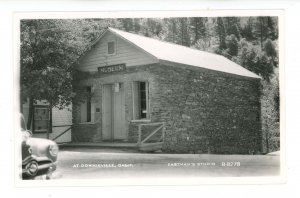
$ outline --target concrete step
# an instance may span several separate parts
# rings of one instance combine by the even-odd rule
[[[73,147],[89,147],[106,148],[129,148],[134,149],[138,148],[136,143],[129,143],[111,142],[92,143],[80,142],[72,142],[70,143],[58,144],[60,148]]]

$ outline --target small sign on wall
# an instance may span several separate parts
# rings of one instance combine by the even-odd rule
[[[114,92],[117,92],[115,93],[119,92],[120,88],[120,83],[114,83]]]
[[[113,65],[101,67],[98,67],[98,72],[102,74],[112,73],[116,72],[120,72],[126,70],[126,65],[124,64],[120,64],[116,65]]]

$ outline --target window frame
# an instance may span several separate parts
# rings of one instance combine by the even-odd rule
[[[149,85],[149,81],[144,80],[141,80],[137,81],[132,81],[132,122],[147,122],[151,121],[150,104],[150,96],[149,98],[150,92]],[[141,118],[141,109],[139,102],[140,104],[141,100],[140,91],[141,93],[140,87],[140,83],[143,82],[145,83],[146,101],[146,118]],[[136,89],[135,87],[136,85],[134,84],[138,84],[138,89]],[[139,97],[138,99],[138,103],[135,99],[136,97]],[[134,93],[138,90],[140,92],[138,93]],[[136,112],[136,108],[140,108],[137,110]],[[138,106],[136,105],[139,104]]]
[[[51,117],[51,112],[50,112],[51,110],[49,106],[50,105],[34,105],[33,108],[33,119],[32,128],[32,132],[36,134],[39,133],[49,133],[47,132],[51,133],[53,131],[51,130],[49,129],[52,128],[51,124],[51,120],[50,115]],[[48,119],[37,120],[36,117],[35,113],[36,109],[46,109],[48,112]],[[47,128],[42,130],[37,130],[35,129],[36,123],[36,121],[47,121]]]
[[[109,40],[108,42],[107,40],[106,50],[106,54],[107,56],[111,56],[116,55],[116,41],[114,40]],[[109,43],[113,43],[114,48],[114,52],[113,53],[109,53]]]
[[[83,104],[82,102],[80,105],[80,124],[89,124],[94,123],[93,109],[92,96],[88,96],[85,100]],[[92,94],[93,90],[93,86],[85,86],[86,91],[88,91],[88,94]],[[82,105],[83,105],[87,106],[85,108],[86,113],[85,116],[86,116],[83,120],[82,113]],[[82,121],[85,120],[87,121]],[[89,88],[89,92],[88,90]]]

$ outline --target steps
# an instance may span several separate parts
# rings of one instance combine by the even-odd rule
[[[107,142],[95,143],[77,142],[73,142],[71,143],[59,144],[60,149],[61,148],[72,147],[89,147],[106,148],[125,148],[136,149],[138,148],[136,143],[115,143]]]

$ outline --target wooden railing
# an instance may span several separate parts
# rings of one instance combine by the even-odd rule
[[[69,128],[68,128],[64,131],[55,137],[51,139],[54,141],[70,130],[71,130],[72,126],[73,125],[61,125],[59,126],[52,126],[55,127],[64,127],[69,126]]]
[[[145,151],[153,151],[160,150],[162,147],[164,142],[165,136],[165,123],[161,122],[156,122],[158,123],[143,123],[138,125],[138,146],[140,150]],[[155,128],[149,131],[148,134],[143,134],[143,128],[145,128],[146,127],[153,127]],[[156,137],[156,139],[153,138]],[[158,139],[157,137],[158,135]]]

